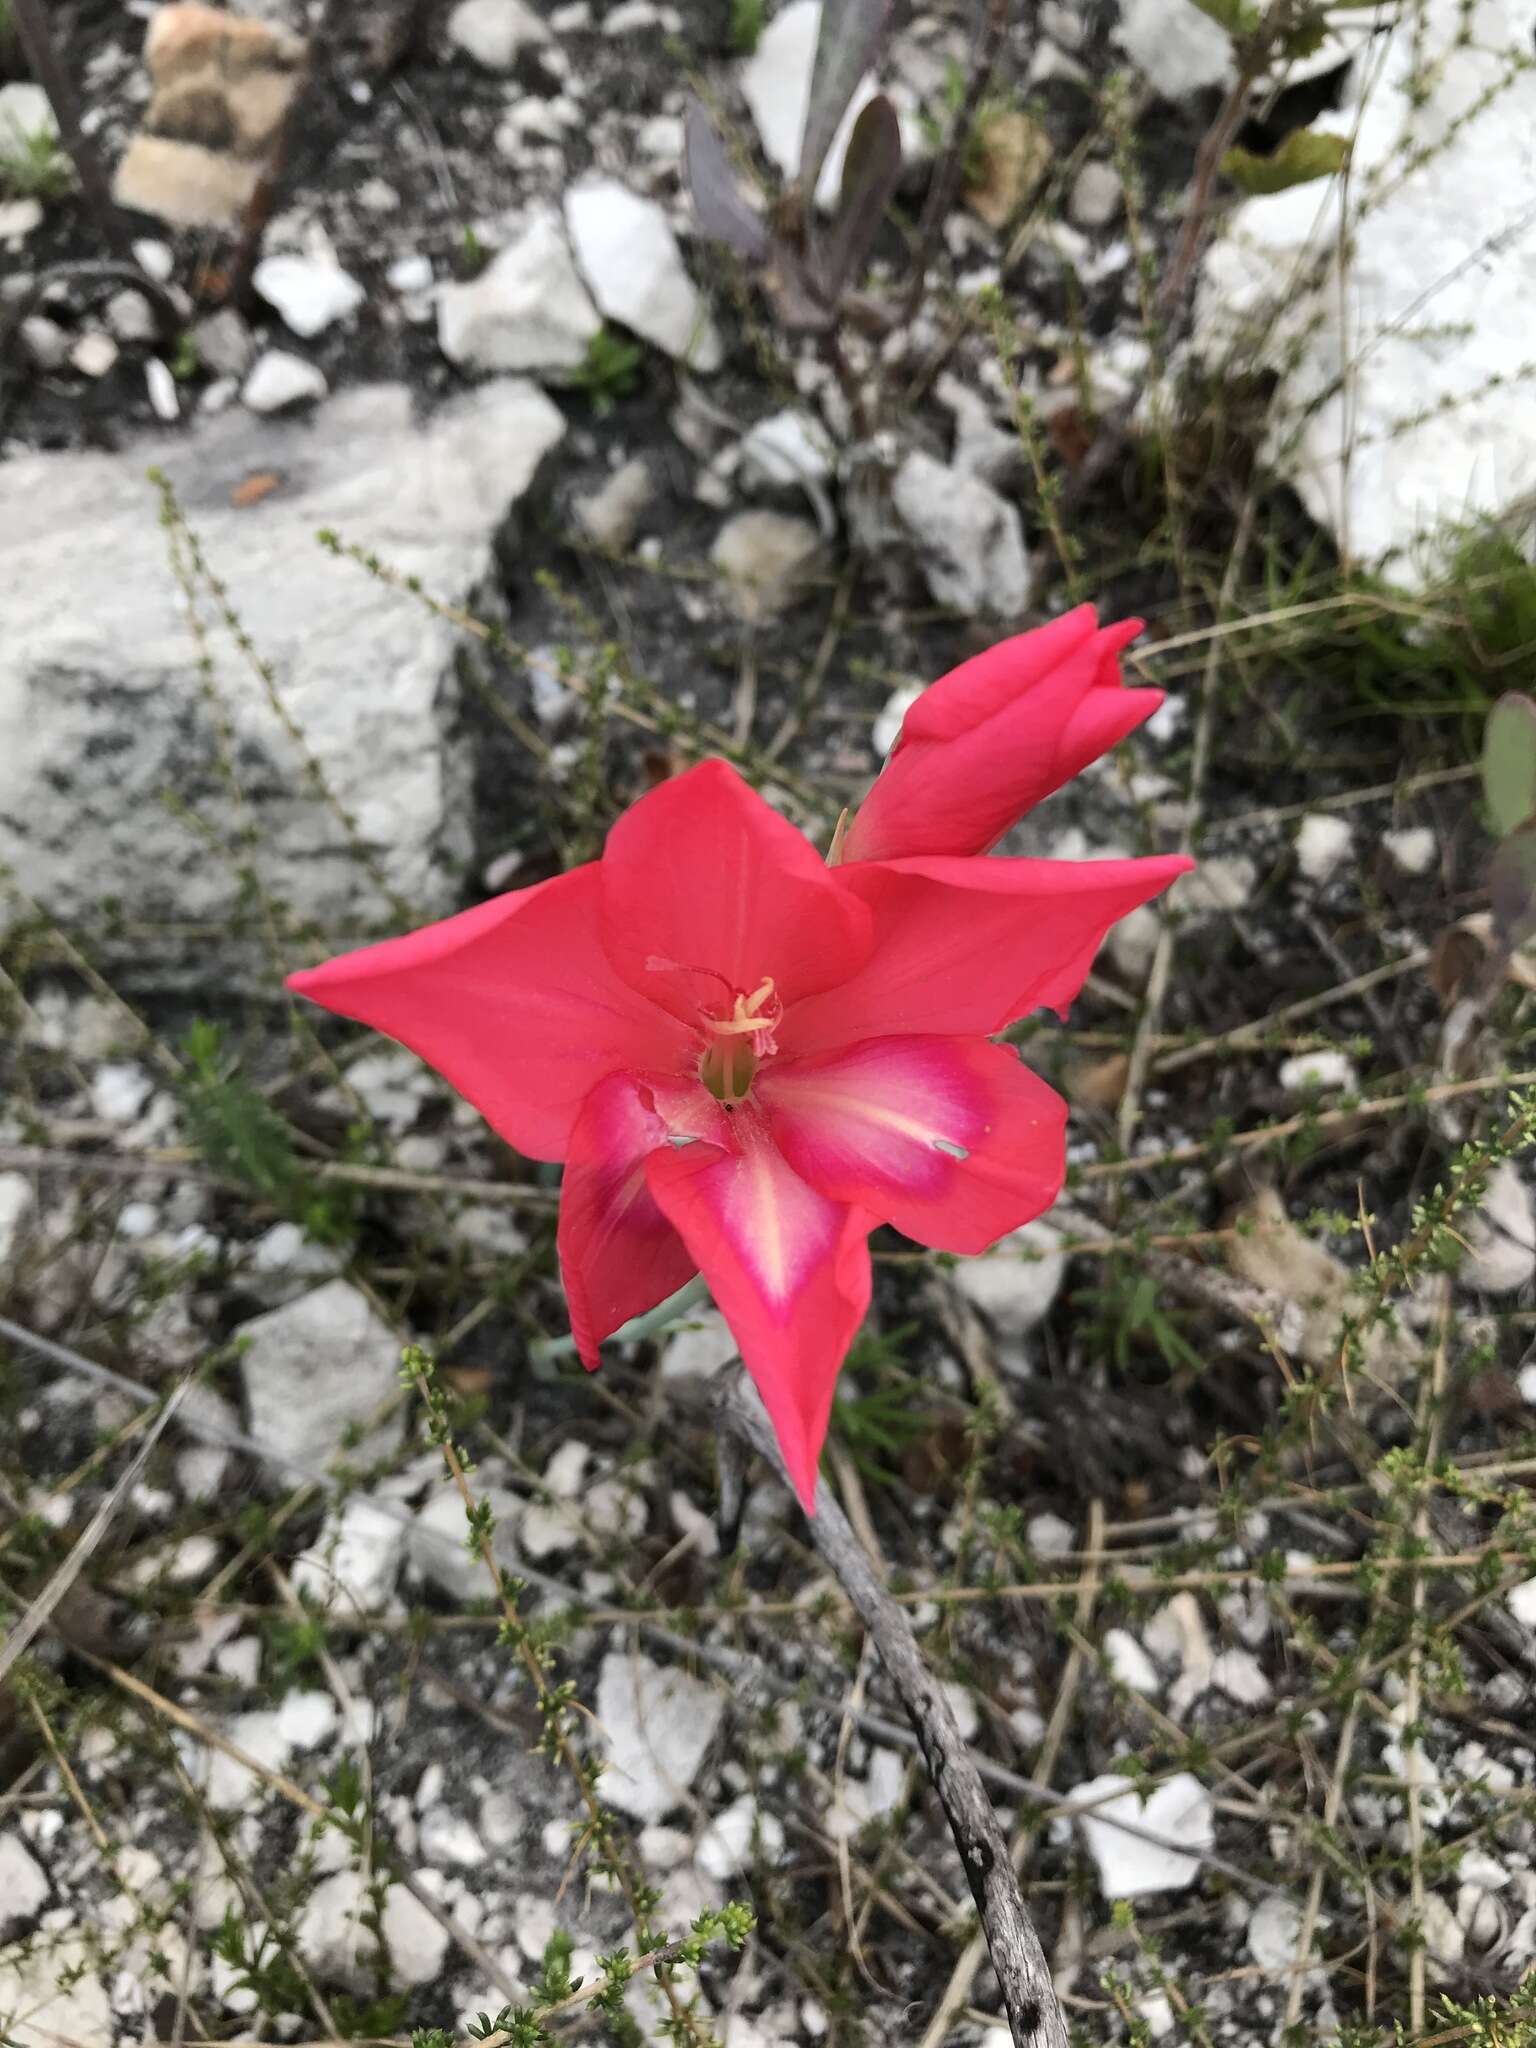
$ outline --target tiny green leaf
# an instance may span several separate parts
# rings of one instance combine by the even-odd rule
[[[1536,703],[1522,693],[1510,692],[1501,697],[1491,709],[1485,725],[1483,759],[1483,789],[1492,828],[1500,839],[1515,831],[1536,813]]]
[[[1243,191],[1255,196],[1273,194],[1341,171],[1348,161],[1350,146],[1349,138],[1302,128],[1291,133],[1274,153],[1264,157],[1237,146],[1227,151],[1222,160],[1222,173]]]
[[[1249,0],[1194,0],[1195,5],[1229,34],[1234,37],[1251,32],[1259,26],[1262,19],[1262,11]]]

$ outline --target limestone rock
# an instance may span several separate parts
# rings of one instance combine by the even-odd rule
[[[923,451],[913,451],[897,471],[893,486],[894,509],[916,544],[925,579],[936,601],[966,616],[986,616],[1002,620],[1014,619],[1027,605],[1032,584],[1019,512],[980,477],[944,465]]]
[[[338,1278],[288,1304],[239,1324],[234,1334],[242,1343],[239,1362],[250,1434],[278,1455],[308,1464],[323,1464],[340,1453],[350,1433],[360,1430],[397,1389],[401,1341],[379,1316],[366,1296],[348,1281]],[[398,1418],[346,1450],[349,1461],[364,1464],[398,1441],[401,1424]]]
[[[504,73],[513,70],[522,51],[550,42],[550,31],[541,18],[522,0],[461,0],[448,17],[446,28],[448,41],[487,70]]]
[[[1530,20],[1515,0],[1429,0],[1373,37],[1344,107],[1311,125],[1352,137],[1351,176],[1303,185],[1241,204],[1204,264],[1196,305],[1195,346],[1218,366],[1230,351],[1286,366],[1270,444],[1310,511],[1364,564],[1389,558],[1399,581],[1417,582],[1433,564],[1433,552],[1413,545],[1449,522],[1464,526],[1522,503],[1536,487],[1536,392],[1526,375],[1536,256],[1526,225],[1536,194],[1529,140],[1536,114],[1536,73],[1511,61],[1529,46]],[[1348,264],[1335,260],[1341,232],[1348,238]]]
[[[817,528],[805,520],[767,510],[754,510],[736,514],[720,531],[711,550],[711,560],[728,584],[737,611],[747,622],[760,620],[784,609],[796,595],[821,545]]]
[[[1074,1788],[1066,1798],[1078,1810],[1084,1841],[1096,1867],[1101,1892],[1107,1900],[1126,1899],[1185,1889],[1199,1880],[1201,1851],[1214,1846],[1214,1811],[1210,1795],[1192,1774],[1180,1771],[1157,1785],[1144,1803],[1131,1779],[1107,1773]],[[1165,1838],[1166,1847],[1125,1832],[1112,1823],[1120,1818]]]
[[[718,369],[724,356],[721,341],[687,272],[663,208],[611,177],[594,173],[577,181],[565,194],[564,209],[576,260],[601,312],[698,372]]]
[[[122,454],[23,454],[0,466],[0,553],[7,565],[6,631],[0,639],[0,860],[59,921],[97,927],[102,903],[114,898],[135,930],[130,963],[228,977],[262,953],[258,940],[227,931],[240,889],[232,864],[209,859],[204,839],[165,807],[165,790],[217,826],[228,808],[218,730],[206,700],[143,472],[153,462],[167,473],[254,644],[272,667],[284,705],[390,887],[425,917],[456,907],[458,879],[469,852],[468,754],[457,723],[459,634],[316,547],[315,529],[332,526],[441,595],[462,599],[490,572],[494,531],[564,424],[540,391],[516,379],[491,381],[415,425],[410,392],[396,385],[357,389],[332,399],[302,425],[230,412],[182,437],[140,441]],[[264,885],[303,920],[348,936],[391,913],[256,680],[239,661],[220,665],[219,685],[259,838]],[[281,484],[253,507],[230,502],[251,475],[278,475]],[[175,931],[190,922],[221,929],[218,948],[191,952]],[[90,606],[59,604],[59,590],[89,587]]]
[[[319,401],[328,394],[328,381],[319,367],[287,351],[269,348],[257,361],[245,383],[241,395],[243,403],[251,412],[261,415],[276,414]]]
[[[291,332],[309,340],[362,306],[366,295],[361,284],[333,261],[294,254],[278,254],[263,258],[256,266],[251,280],[257,293],[277,311]]]
[[[1127,0],[1114,36],[1160,97],[1171,101],[1229,82],[1234,73],[1231,36],[1192,0]]]
[[[641,1821],[656,1821],[684,1802],[723,1715],[724,1700],[714,1687],[675,1667],[659,1667],[644,1656],[626,1651],[613,1651],[603,1659],[594,1709],[610,1764],[602,1780],[604,1801]]]
[[[517,237],[471,282],[445,285],[438,295],[438,343],[450,361],[471,369],[530,372],[559,378],[579,369],[602,322],[577,271],[558,216],[550,209],[539,209]]]

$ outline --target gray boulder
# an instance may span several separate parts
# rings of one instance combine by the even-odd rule
[[[423,918],[454,908],[469,845],[469,761],[460,731],[455,629],[316,544],[317,529],[330,527],[448,602],[462,602],[490,572],[494,534],[564,430],[562,414],[533,384],[503,377],[451,402],[419,426],[404,386],[359,388],[329,400],[306,423],[226,413],[188,437],[147,439],[121,454],[26,454],[0,466],[0,558],[6,562],[6,626],[0,641],[0,865],[59,922],[83,928],[124,964],[222,983],[265,958],[234,926],[247,856],[268,896],[340,943],[397,916],[390,893]],[[206,596],[198,604],[216,664],[211,690],[202,673],[145,470],[161,467],[271,678],[271,690],[230,644]],[[249,857],[236,842],[247,823],[253,830]],[[228,859],[210,852],[209,836],[231,848]],[[188,927],[219,935],[189,945]],[[336,803],[317,791],[314,763]]]

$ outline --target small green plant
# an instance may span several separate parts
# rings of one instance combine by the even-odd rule
[[[1157,1352],[1169,1372],[1202,1372],[1203,1359],[1182,1334],[1172,1316],[1160,1305],[1155,1280],[1149,1275],[1117,1262],[1101,1286],[1081,1290],[1073,1296],[1073,1302],[1095,1310],[1094,1331],[1122,1373],[1131,1369],[1138,1349],[1145,1344]]]
[[[181,1091],[189,1132],[200,1155],[213,1171],[255,1191],[288,1219],[302,1223],[307,1232],[321,1241],[340,1242],[351,1235],[353,1201],[348,1189],[320,1185],[300,1164],[286,1123],[239,1071],[237,1062],[228,1054],[220,1026],[202,1019],[194,1021],[183,1042],[187,1068]]]
[[[462,230],[460,240],[460,268],[463,278],[467,281],[476,277],[484,270],[491,254],[472,224],[466,224]]]
[[[628,397],[637,386],[644,359],[644,350],[639,344],[604,327],[591,339],[585,359],[573,379],[575,387],[585,393],[599,417],[608,414],[620,399]]]
[[[173,377],[179,382],[189,382],[199,374],[202,366],[201,354],[197,341],[190,331],[184,331],[178,337],[170,359],[170,366]]]
[[[838,209],[825,234],[816,221],[815,194],[833,139],[886,34],[889,14],[883,0],[849,0],[847,5],[825,9],[816,50],[797,175],[764,214],[743,193],[717,130],[700,102],[690,100],[685,117],[685,179],[702,232],[738,255],[757,272],[783,326],[790,331],[830,333],[864,270],[903,167],[897,111],[886,94],[876,94],[863,108],[854,125],[844,158]]]
[[[12,124],[0,139],[0,196],[11,198],[33,198],[45,203],[61,198],[71,189],[74,177],[72,163],[53,132],[45,130],[22,131]],[[0,40],[5,34],[4,22],[0,20]]]
[[[1506,954],[1536,932],[1536,702],[1522,693],[1510,692],[1495,702],[1485,724],[1483,756],[1483,790],[1490,826],[1499,842],[1489,868],[1489,890],[1496,931]]]
[[[732,0],[729,33],[730,48],[735,55],[745,57],[754,52],[761,37],[765,23],[764,0]]]

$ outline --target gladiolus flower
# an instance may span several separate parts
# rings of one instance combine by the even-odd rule
[[[722,762],[709,760],[644,797],[615,823],[598,862],[291,977],[290,986],[321,1005],[386,1032],[432,1063],[525,1156],[566,1162],[557,1243],[578,1351],[591,1369],[603,1339],[702,1271],[765,1401],[800,1499],[810,1509],[837,1373],[870,1299],[869,1231],[882,1221],[938,1249],[973,1254],[1052,1204],[1063,1176],[1065,1104],[992,1035],[1021,1014],[1073,998],[1108,927],[1190,865],[1181,858],[1079,862],[926,858],[826,867],[806,840]]]
[[[1011,639],[966,662],[928,688],[909,709],[885,767],[849,827],[840,854],[844,860],[881,860],[917,854],[972,855],[988,852],[1027,811],[1132,732],[1165,701],[1161,690],[1122,688],[1119,653],[1143,628],[1139,619],[1099,628],[1093,607],[1085,604],[1042,627]]]

